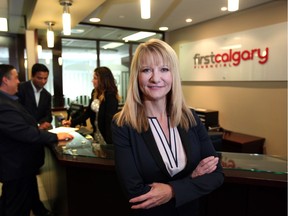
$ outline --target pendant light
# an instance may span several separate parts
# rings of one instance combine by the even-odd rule
[[[54,32],[52,26],[56,25],[55,24],[55,22],[51,21],[47,21],[45,22],[48,26],[47,31],[47,47],[49,48],[53,48],[54,46]]]
[[[63,27],[63,34],[66,35],[71,35],[71,16],[69,8],[72,4],[72,0],[60,0],[59,2],[63,7],[62,21]]]
[[[228,0],[228,11],[233,12],[233,11],[237,11],[239,8],[239,0]]]

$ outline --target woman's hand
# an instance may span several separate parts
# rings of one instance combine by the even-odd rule
[[[194,171],[192,172],[191,177],[194,178],[198,176],[199,176],[213,172],[217,167],[217,166],[219,159],[218,157],[210,156],[206,158],[202,159]]]
[[[128,201],[131,203],[140,203],[138,204],[132,205],[131,209],[147,209],[161,205],[168,202],[174,195],[172,187],[168,184],[160,183],[154,183],[149,186],[151,186],[151,190],[145,194],[133,198]]]
[[[71,125],[71,121],[69,120],[62,120],[62,122],[61,122],[63,126],[68,127]]]

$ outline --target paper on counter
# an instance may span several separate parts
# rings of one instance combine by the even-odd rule
[[[78,129],[79,131],[79,128],[65,127],[56,127],[58,128],[54,128],[48,131],[56,134],[58,133],[63,132],[64,132],[68,133],[77,131]]]

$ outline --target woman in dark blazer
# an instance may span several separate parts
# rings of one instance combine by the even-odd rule
[[[130,82],[126,101],[121,112],[116,115],[112,125],[112,135],[115,152],[115,166],[121,184],[131,206],[132,215],[167,216],[192,216],[199,215],[199,198],[213,191],[223,183],[224,178],[221,165],[210,139],[204,126],[197,115],[185,104],[182,92],[177,57],[173,49],[166,43],[160,40],[153,39],[138,46],[133,58],[130,71]]]
[[[106,143],[112,144],[111,125],[112,119],[115,113],[118,112],[118,106],[120,98],[114,77],[111,71],[108,67],[99,67],[94,70],[93,80],[92,80],[94,88],[91,94],[91,98],[89,102],[89,106],[87,108],[81,115],[76,118],[72,119],[69,121],[64,120],[62,123],[65,125],[69,125],[73,127],[80,124],[90,118],[91,125],[93,126],[93,133],[97,132],[96,131],[95,122],[95,118],[96,114],[91,108],[92,103],[96,98],[99,102],[99,109],[98,116],[97,120],[98,124],[97,126]]]

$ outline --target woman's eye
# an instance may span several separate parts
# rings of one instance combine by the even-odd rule
[[[141,72],[145,72],[146,73],[150,71],[150,69],[149,68],[145,68],[141,70]]]
[[[169,70],[169,68],[165,68],[167,67],[163,68],[160,70],[163,72],[168,72]]]

